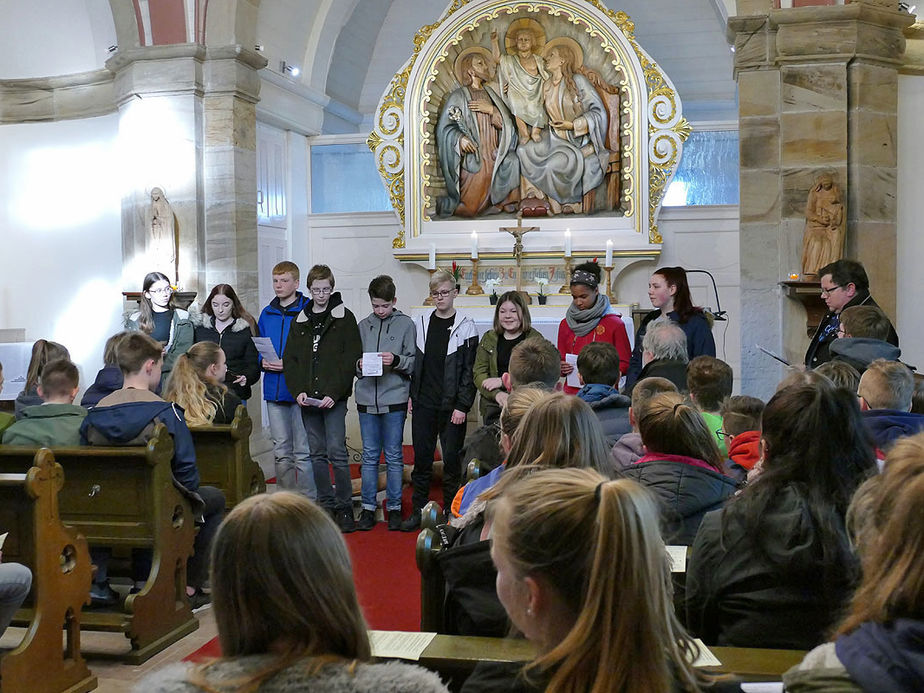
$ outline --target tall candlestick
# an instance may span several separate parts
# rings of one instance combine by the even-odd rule
[[[428,265],[428,270],[436,270],[436,251],[435,244],[430,244],[429,252]]]
[[[606,245],[605,266],[609,267],[613,267],[613,240],[607,240]]]
[[[471,236],[471,260],[478,260],[478,236],[477,232],[473,230]]]
[[[568,258],[572,257],[572,239],[570,229],[566,229],[564,237],[564,257]]]

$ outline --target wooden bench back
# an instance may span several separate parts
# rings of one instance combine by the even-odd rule
[[[253,426],[245,405],[239,405],[231,424],[191,427],[201,484],[218,488],[225,494],[226,506],[229,510],[246,497],[267,491],[262,468],[251,458],[249,441]]]
[[[0,474],[0,531],[9,532],[3,548],[3,561],[21,563],[30,569],[33,575],[32,588],[26,604],[29,614],[29,627],[18,647],[0,658],[0,692],[56,693],[60,691],[88,691],[96,687],[96,683],[80,653],[80,621],[82,605],[87,599],[91,581],[91,566],[86,539],[61,523],[58,511],[58,495],[64,484],[63,470],[48,449],[42,449],[34,456],[34,464],[23,474]],[[65,645],[62,649],[62,626],[65,630]]]

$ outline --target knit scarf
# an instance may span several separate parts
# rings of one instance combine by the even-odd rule
[[[599,292],[597,298],[593,306],[584,310],[580,310],[576,308],[573,302],[568,307],[565,318],[567,324],[577,337],[582,337],[590,333],[597,325],[602,317],[610,312],[610,304],[607,296]]]

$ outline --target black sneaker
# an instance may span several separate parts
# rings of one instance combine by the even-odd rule
[[[401,524],[399,529],[403,532],[412,532],[420,529],[421,523],[421,511],[419,508],[415,508],[408,517]]]
[[[388,531],[400,531],[402,526],[401,509],[396,509],[388,511]]]
[[[356,529],[356,525],[352,509],[344,509],[337,512],[337,523],[341,532],[344,533],[353,533]]]
[[[194,594],[188,597],[190,604],[191,610],[195,612],[202,608],[211,604],[210,595],[205,593],[198,589]]]
[[[373,529],[376,526],[375,511],[366,509],[362,509],[360,517],[357,527],[357,529],[361,531],[368,531]]]

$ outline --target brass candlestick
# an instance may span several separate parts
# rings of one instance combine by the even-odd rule
[[[612,292],[611,275],[614,265],[607,266],[603,266],[606,274],[606,294],[609,299],[611,304],[615,303],[615,299]]]
[[[428,290],[427,295],[422,305],[432,305],[434,304],[432,296],[429,289],[430,284],[430,280],[428,278]],[[431,269],[427,269],[431,279],[436,270],[435,268]]]
[[[572,271],[572,256],[565,256],[564,260],[565,262],[565,277],[566,283],[562,285],[559,289],[558,293],[563,294],[570,294],[570,278]]]
[[[478,267],[479,259],[472,259],[472,275],[471,284],[466,291],[466,295],[483,295],[484,291],[478,282]]]

